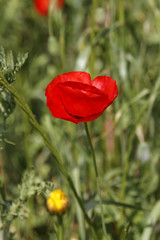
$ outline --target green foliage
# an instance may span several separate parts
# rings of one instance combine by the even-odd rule
[[[54,187],[53,183],[49,181],[43,181],[40,177],[36,175],[36,172],[32,169],[30,169],[25,171],[23,175],[21,184],[18,186],[19,192],[18,196],[15,200],[11,201],[0,201],[1,209],[1,216],[3,220],[3,224],[4,226],[9,222],[10,222],[17,217],[21,219],[28,218],[29,209],[28,208],[26,203],[30,198],[41,195],[45,197],[45,200],[49,195],[49,193],[53,191]]]
[[[6,128],[6,120],[13,111],[15,107],[15,104],[12,94],[1,86],[0,87],[0,142],[2,141],[4,137],[3,138]]]
[[[1,72],[2,72],[9,83],[13,83],[15,80],[15,74],[18,72],[25,62],[28,56],[28,53],[25,54],[19,53],[18,54],[16,63],[13,62],[15,62],[14,60],[12,51],[8,51],[6,55],[5,51],[3,47],[1,47],[0,52],[0,66]]]
[[[53,183],[48,181],[49,182],[44,181],[38,176],[36,176],[36,174],[34,170],[32,169],[30,170],[26,170],[23,176],[21,185],[19,185],[19,199],[22,201],[26,201],[26,199],[35,195],[39,195],[43,194],[45,197],[45,198],[49,197],[49,193],[52,191],[53,191],[53,187],[54,187]]]
[[[14,60],[12,51],[8,51],[7,54],[2,46],[0,49],[0,70],[1,72],[5,77],[9,84],[11,84],[15,81],[16,77],[16,73],[18,72],[25,62],[28,56],[27,52],[26,54],[19,53],[17,57],[17,61],[15,62]],[[3,140],[4,141],[4,135],[6,128],[6,120],[14,110],[16,105],[14,99],[13,95],[6,89],[0,84],[0,144]],[[8,142],[6,139],[5,141]]]

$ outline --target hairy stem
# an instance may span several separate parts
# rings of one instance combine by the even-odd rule
[[[54,158],[56,164],[58,168],[65,178],[69,185],[83,213],[86,221],[90,227],[91,230],[95,240],[96,239],[97,239],[95,230],[94,229],[92,225],[92,223],[85,210],[82,202],[74,186],[73,182],[71,178],[65,169],[62,163],[62,160],[56,148],[52,146],[48,137],[45,131],[35,118],[35,117],[28,105],[25,103],[23,101],[17,92],[14,86],[9,84],[2,73],[0,71],[0,84],[2,84],[7,90],[13,94],[15,102],[19,105],[19,106],[27,115],[30,122],[36,129],[39,132],[43,139],[45,143],[45,144],[51,152]]]

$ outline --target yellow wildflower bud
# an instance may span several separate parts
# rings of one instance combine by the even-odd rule
[[[67,197],[61,190],[62,189],[58,189],[54,191],[50,194],[50,195],[48,199],[46,205],[47,203],[47,207],[50,213],[61,215],[62,214],[68,209],[69,205],[69,201]]]

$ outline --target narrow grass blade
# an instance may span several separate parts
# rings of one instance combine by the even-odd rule
[[[140,206],[136,206],[124,203],[123,203],[112,201],[103,200],[103,201],[102,203],[106,205],[114,205],[120,207],[129,208],[137,210],[143,210]],[[97,205],[99,204],[99,201],[91,201],[85,204],[85,210],[88,211],[92,209]]]
[[[151,237],[153,230],[154,226],[156,223],[160,215],[160,199],[154,206],[150,214],[147,219],[146,226],[146,227],[143,232],[141,239],[142,240],[150,240],[151,238]]]

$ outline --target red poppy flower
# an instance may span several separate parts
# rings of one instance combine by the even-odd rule
[[[70,72],[58,76],[53,79],[48,85],[46,89],[47,105],[49,109],[54,117],[64,119],[75,123],[92,121],[100,116],[105,110],[114,100],[118,94],[118,89],[116,83],[116,81],[109,77],[105,76],[97,76],[91,83],[91,78],[89,74],[85,72]]]
[[[34,4],[35,8],[39,14],[47,16],[48,14],[48,12],[50,0],[34,0]],[[51,1],[55,1],[55,8],[58,9],[61,7],[64,7],[64,0],[53,0]]]

